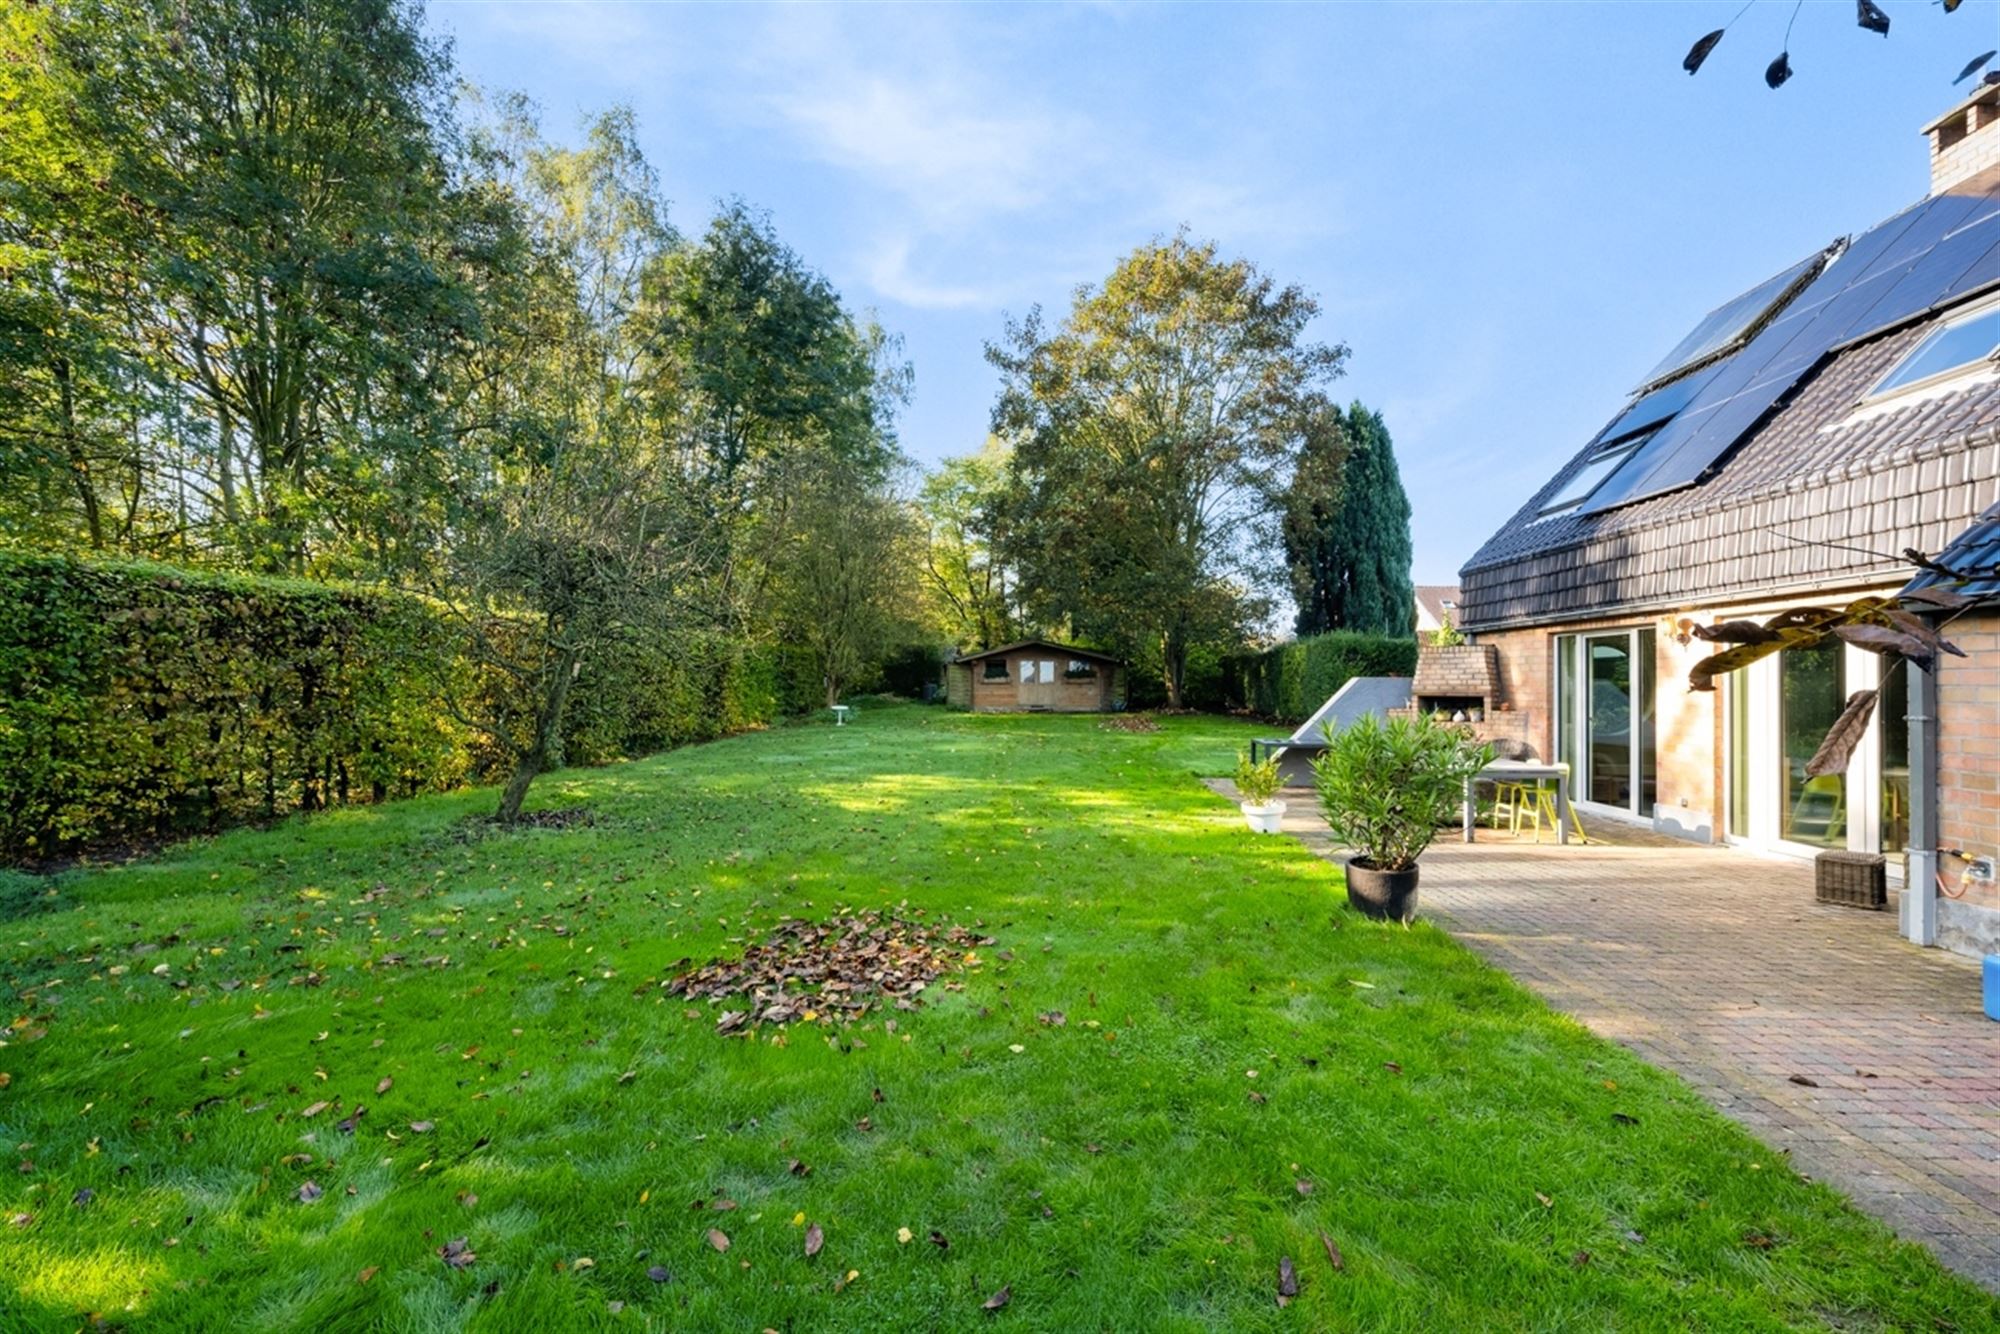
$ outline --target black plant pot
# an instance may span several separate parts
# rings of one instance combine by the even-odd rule
[[[1419,867],[1413,866],[1406,870],[1392,871],[1377,869],[1359,857],[1349,859],[1345,865],[1347,890],[1351,905],[1369,917],[1408,923],[1416,914],[1418,889]]]

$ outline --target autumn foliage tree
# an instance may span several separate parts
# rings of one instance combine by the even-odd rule
[[[1282,286],[1247,260],[1225,258],[1215,245],[1180,234],[1142,246],[1123,259],[1102,285],[1080,289],[1060,327],[1048,331],[1036,311],[987,349],[1004,382],[993,416],[994,431],[1013,446],[1005,553],[1021,573],[1023,597],[1042,624],[1067,623],[1085,637],[1158,651],[1169,704],[1183,704],[1189,651],[1196,643],[1241,633],[1262,574],[1250,561],[1310,425],[1329,410],[1326,388],[1341,371],[1347,349],[1308,337],[1318,306],[1301,288]]]

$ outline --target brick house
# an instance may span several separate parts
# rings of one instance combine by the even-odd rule
[[[979,712],[1105,712],[1124,708],[1126,697],[1126,671],[1122,661],[1098,651],[1041,639],[1016,642],[958,656],[946,665],[946,699],[949,707]]]
[[[1837,241],[1716,309],[1650,373],[1608,423],[1476,552],[1461,572],[1460,626],[1492,654],[1520,736],[1542,756],[1567,761],[1584,816],[1638,820],[1688,838],[1801,857],[1829,848],[1883,852],[1927,892],[1903,897],[1904,928],[1913,938],[1973,948],[2000,935],[2000,897],[1989,882],[1939,904],[1930,890],[1937,848],[2000,855],[2000,617],[1966,616],[1948,633],[1969,652],[1913,684],[1920,707],[1935,689],[1936,709],[1895,707],[1905,691],[1887,697],[1846,776],[1807,779],[1802,768],[1851,691],[1878,684],[1884,659],[1845,644],[1778,654],[1726,678],[1719,692],[1689,692],[1687,670],[1712,647],[1684,636],[1679,623],[1762,617],[1788,606],[1895,593],[1911,580],[1904,549],[1938,552],[1973,532],[2000,496],[2000,135],[2000,86],[1986,86],[1928,127],[1933,185],[1927,198],[1869,230]],[[1912,835],[1912,818],[1938,824]]]

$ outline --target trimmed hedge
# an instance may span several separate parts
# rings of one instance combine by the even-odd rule
[[[444,706],[446,688],[462,694],[476,684],[443,616],[421,599],[375,589],[192,571],[171,566],[0,551],[0,859],[36,858],[87,845],[210,830],[298,811],[448,788],[478,777],[495,762],[490,748]],[[565,755],[571,763],[596,763],[768,723],[805,691],[785,679],[783,654],[753,651],[717,635],[627,645],[586,664],[565,726]]]
[[[1418,646],[1414,637],[1374,635],[1348,631],[1337,631],[1289,642],[1252,654],[1236,655],[1223,659],[1221,671],[1225,701],[1229,706],[1287,722],[1303,722],[1352,677],[1360,676],[1409,676],[1414,673]]]

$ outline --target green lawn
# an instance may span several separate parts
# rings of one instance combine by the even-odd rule
[[[494,833],[467,822],[492,796],[469,792],[236,833],[117,869],[0,883],[0,972],[13,1026],[0,1050],[0,1133],[21,1162],[0,1181],[0,1329],[75,1329],[90,1312],[132,1329],[1388,1329],[1994,1329],[2000,1306],[1788,1168],[1677,1082],[1561,1019],[1436,930],[1368,924],[1345,908],[1337,871],[1288,839],[1255,837],[1195,777],[1224,771],[1250,731],[1222,720],[1172,719],[1151,736],[1101,731],[1093,718],[975,718],[906,706],[864,711],[858,726],[801,725],[543,782],[531,806],[589,805],[595,827]],[[806,1024],[732,1040],[659,987],[677,959],[729,953],[783,916],[898,905],[983,928],[998,941],[922,1010],[840,1031]],[[1291,1257],[1302,1291],[1286,1310],[1276,1304],[1280,1258]],[[453,1269],[436,1252],[461,1236],[477,1259]],[[823,1230],[823,1252],[803,1255],[807,1223]]]

